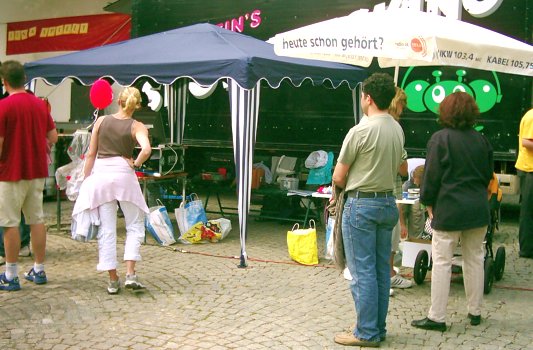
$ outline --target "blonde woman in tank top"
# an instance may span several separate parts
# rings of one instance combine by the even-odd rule
[[[90,222],[98,224],[98,242],[99,260],[97,266],[97,271],[105,271],[109,272],[108,294],[115,294],[119,292],[121,285],[117,269],[118,262],[116,249],[117,233],[117,212],[119,203],[124,215],[126,226],[126,239],[123,259],[126,263],[126,275],[124,285],[126,289],[138,290],[145,288],[138,279],[135,270],[135,263],[141,260],[140,247],[145,235],[144,219],[148,209],[135,173],[134,168],[139,167],[150,157],[151,151],[147,128],[141,123],[132,119],[134,111],[140,107],[141,97],[139,90],[128,86],[120,94],[117,101],[119,108],[117,113],[100,117],[94,126],[84,168],[85,177],[73,210],[73,222],[81,223],[88,221],[82,219],[83,215],[91,218]],[[142,149],[134,160],[133,150],[137,143]],[[78,224],[75,229],[84,230],[86,226]]]

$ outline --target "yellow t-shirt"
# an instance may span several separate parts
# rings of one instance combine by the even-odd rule
[[[520,125],[519,138],[519,143],[518,148],[519,150],[517,160],[515,166],[517,169],[526,172],[533,172],[533,150],[529,150],[522,145],[522,139],[533,139],[533,109],[530,109],[522,118]]]

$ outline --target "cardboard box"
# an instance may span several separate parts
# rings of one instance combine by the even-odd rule
[[[254,189],[258,189],[263,181],[263,180],[265,173],[264,169],[260,168],[254,168],[252,171],[252,181],[251,188]]]
[[[428,256],[431,257],[431,241],[411,238],[407,240],[402,242],[401,241],[402,249],[402,266],[407,267],[414,268],[416,258],[420,250],[425,250],[428,252]]]
[[[500,183],[500,188],[502,189],[502,193],[505,194],[509,194],[513,195],[519,193],[520,184],[520,180],[518,176],[517,175],[503,174],[497,174],[498,179]]]

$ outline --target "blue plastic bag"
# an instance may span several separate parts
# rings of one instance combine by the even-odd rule
[[[179,207],[175,209],[175,214],[178,225],[179,230],[182,235],[186,233],[189,229],[199,222],[206,224],[208,220],[202,202],[195,193],[190,195],[191,200],[186,200],[181,203]]]
[[[333,152],[328,152],[328,159],[326,165],[318,168],[314,168],[310,169],[306,184],[309,185],[317,185],[330,184],[332,180],[332,172],[334,156]]]

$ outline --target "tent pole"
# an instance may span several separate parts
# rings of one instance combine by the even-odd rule
[[[259,81],[253,89],[246,89],[239,86],[233,79],[229,79],[229,93],[232,123],[232,130],[234,154],[234,159],[236,167],[236,177],[238,196],[239,229],[241,246],[240,263],[237,267],[242,268],[247,267],[246,241],[247,233],[251,191],[251,178],[253,158],[256,136],[258,115],[259,109],[260,83]]]
[[[168,116],[170,132],[170,143],[175,143],[174,126],[175,121],[177,118],[176,109],[175,107],[174,90],[173,84],[165,84],[164,87],[166,100],[168,108]]]
[[[360,104],[360,100],[362,84],[358,82],[357,86],[352,90],[353,109],[355,124],[356,125],[359,123],[362,118],[362,112]]]
[[[183,143],[184,130],[186,114],[186,104],[188,82],[186,78],[181,78],[172,84],[165,85],[165,89],[168,103],[168,113],[170,129],[170,139],[172,144],[182,145]]]
[[[186,114],[187,103],[188,85],[188,78],[180,78],[177,83],[177,89],[176,93],[177,95],[176,104],[176,108],[178,113],[177,124],[176,138],[179,145],[183,144],[184,133]]]

